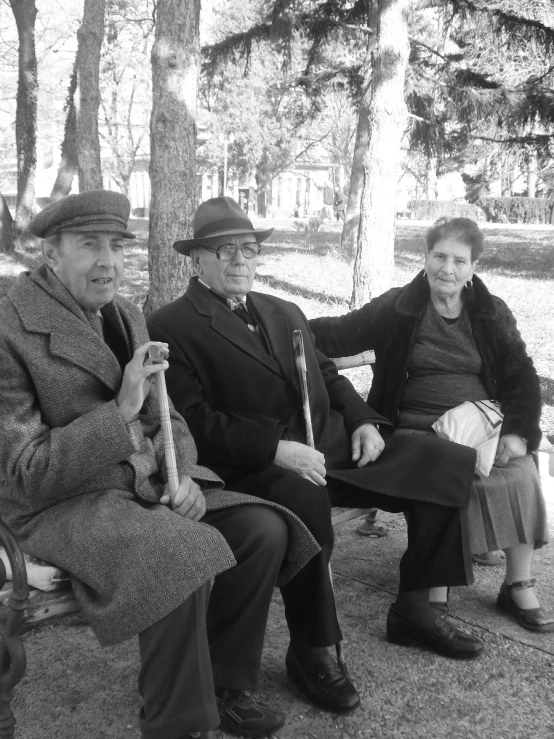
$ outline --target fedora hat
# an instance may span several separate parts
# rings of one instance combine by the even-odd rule
[[[190,255],[190,250],[197,246],[202,246],[209,239],[214,237],[235,235],[239,234],[252,233],[258,242],[262,242],[270,236],[275,229],[255,230],[251,221],[235,200],[225,196],[208,199],[199,206],[196,211],[193,224],[194,238],[175,242],[172,247],[178,252],[185,255]]]

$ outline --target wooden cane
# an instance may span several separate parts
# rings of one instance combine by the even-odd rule
[[[315,447],[310,410],[307,381],[307,374],[305,354],[302,331],[296,329],[293,333],[293,345],[295,362],[297,370],[300,388],[306,432],[307,445],[314,449]]]
[[[158,400],[160,411],[161,424],[164,446],[164,450],[167,472],[167,476],[170,493],[173,497],[176,493],[179,486],[179,480],[176,461],[169,404],[164,372],[162,371],[155,374],[155,380]],[[159,347],[154,345],[149,348],[149,357],[152,364],[161,364],[163,361]]]

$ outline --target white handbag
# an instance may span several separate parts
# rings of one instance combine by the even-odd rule
[[[488,476],[495,460],[503,418],[498,402],[489,400],[481,401],[467,401],[445,412],[432,426],[438,437],[477,449],[477,459],[476,468],[483,476]]]

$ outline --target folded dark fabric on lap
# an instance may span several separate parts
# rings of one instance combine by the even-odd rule
[[[468,507],[470,494],[476,463],[476,451],[469,447],[441,439],[431,434],[393,433],[385,442],[385,447],[379,458],[365,467],[339,470],[327,470],[328,476],[366,490],[385,495],[464,509]]]

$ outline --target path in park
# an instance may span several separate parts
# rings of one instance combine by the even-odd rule
[[[279,739],[554,739],[554,635],[537,635],[527,632],[497,612],[493,606],[502,577],[501,568],[476,567],[476,584],[468,589],[456,588],[452,595],[452,609],[458,625],[483,638],[487,647],[483,657],[466,663],[449,660],[416,648],[409,649],[388,644],[385,638],[386,613],[397,587],[397,565],[405,544],[405,526],[402,516],[380,513],[380,521],[390,527],[389,537],[380,540],[362,538],[355,534],[356,521],[338,526],[333,568],[350,672],[362,695],[362,708],[346,716],[324,713],[305,703],[286,677],[284,667],[287,636],[280,597],[274,597],[267,634],[261,695],[288,715]],[[65,623],[46,627],[25,637],[29,663],[27,675],[17,690],[16,706],[19,739],[138,739],[136,678],[138,667],[136,641],[105,650],[98,646],[88,626]],[[554,607],[553,546],[538,551],[535,567],[542,604]],[[551,530],[554,539],[554,478],[548,476],[546,455],[540,456]]]

